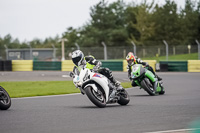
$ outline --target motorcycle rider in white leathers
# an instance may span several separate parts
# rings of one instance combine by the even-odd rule
[[[84,56],[83,52],[79,50],[75,50],[77,51],[72,52],[72,60],[75,65],[73,71],[75,74],[79,75],[81,68],[85,65],[87,66],[85,67],[91,70],[93,70],[107,77],[115,86],[116,87],[120,86],[120,82],[115,79],[114,78],[111,71],[107,68],[99,67],[103,64],[101,62],[96,60],[94,57],[95,56],[88,55],[90,56]]]

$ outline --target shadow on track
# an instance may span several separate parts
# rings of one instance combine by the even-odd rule
[[[95,106],[70,106],[70,108],[73,108],[82,109],[80,108],[85,109],[101,109],[110,108],[114,108],[125,107],[132,106],[130,105],[123,106],[119,105],[116,105],[118,104],[114,105],[110,104],[111,105],[106,105],[106,107],[104,108],[99,108],[94,105]],[[69,106],[68,105],[68,107],[69,107]]]
[[[143,94],[141,95],[128,95],[131,97],[153,97],[151,96],[147,94],[148,95]]]

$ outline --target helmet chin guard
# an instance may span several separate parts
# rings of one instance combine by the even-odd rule
[[[132,64],[133,61],[134,63],[136,59],[135,58],[134,54],[131,52],[130,51],[126,57],[126,61],[127,59],[128,64]]]

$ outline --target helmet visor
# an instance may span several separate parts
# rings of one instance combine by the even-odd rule
[[[77,66],[81,65],[78,63],[81,61],[82,57],[79,56],[79,57],[72,58],[73,63]]]
[[[127,61],[130,66],[133,62],[133,59]]]

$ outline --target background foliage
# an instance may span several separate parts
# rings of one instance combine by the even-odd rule
[[[62,37],[57,36],[44,39],[45,40],[38,39],[34,39],[29,42],[21,42],[16,38],[14,38],[9,34],[3,37],[0,36],[0,56],[5,56],[3,53],[5,52],[4,47],[5,43],[8,48],[29,48],[30,46],[33,48],[51,48],[53,43],[57,48],[60,48],[59,38],[66,38],[69,40],[66,43],[65,47],[75,47],[75,43],[82,47],[95,47],[102,46],[100,42],[105,42],[109,46],[131,46],[130,42],[133,41],[138,45],[158,45],[162,40],[166,40],[169,44],[178,45],[182,45],[195,44],[195,39],[200,40],[200,0],[196,1],[189,0],[185,0],[185,7],[183,8],[178,7],[176,2],[172,0],[166,0],[165,5],[159,5],[154,2],[150,3],[145,0],[139,4],[133,3],[126,3],[122,0],[111,3],[105,0],[101,0],[99,3],[91,7],[90,12],[91,19],[87,23],[81,27],[77,28],[69,27],[63,32]]]

